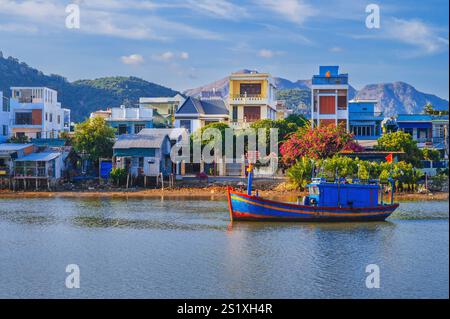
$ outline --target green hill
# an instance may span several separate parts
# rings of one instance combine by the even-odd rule
[[[122,104],[135,105],[138,103],[139,97],[148,97],[175,96],[178,92],[169,88],[146,81],[136,77],[108,77],[91,80],[81,80],[73,82],[69,82],[66,78],[54,74],[46,75],[42,72],[33,68],[13,57],[4,58],[0,50],[0,90],[3,91],[5,96],[10,96],[10,86],[45,86],[54,89],[58,91],[58,98],[63,107],[71,109],[72,121],[80,121],[88,117],[91,112],[102,108],[118,106]]]

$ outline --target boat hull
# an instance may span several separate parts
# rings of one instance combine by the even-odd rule
[[[399,206],[398,204],[386,205],[379,205],[374,207],[362,208],[349,208],[327,207],[322,207],[299,205],[268,200],[256,196],[252,196],[234,191],[230,188],[228,191],[228,202],[231,220],[236,221],[276,221],[299,222],[350,222],[383,221],[392,214],[395,209]]]

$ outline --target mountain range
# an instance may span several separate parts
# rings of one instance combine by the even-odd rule
[[[71,109],[72,121],[80,121],[88,117],[91,112],[108,107],[120,106],[121,104],[130,105],[137,105],[139,97],[150,97],[175,96],[178,91],[135,77],[116,76],[70,82],[65,77],[54,74],[47,75],[40,71],[13,57],[4,58],[0,50],[0,90],[6,96],[10,96],[10,86],[45,86],[58,91],[58,99],[64,107]],[[363,99],[375,99],[379,101],[378,108],[388,116],[399,114],[421,113],[426,103],[430,103],[438,110],[448,110],[449,105],[448,101],[431,94],[424,93],[417,90],[412,86],[404,82],[395,82],[393,83],[373,84],[367,85],[358,91],[350,85],[349,92],[350,99],[355,97]],[[274,80],[279,90],[277,98],[285,100],[288,107],[299,113],[309,113],[311,80],[299,80],[294,82],[280,77],[275,77]],[[221,79],[194,89],[189,89],[182,93],[188,96],[198,96],[203,91],[219,90],[224,97],[228,95],[229,78],[225,77]],[[241,70],[237,72],[252,72],[249,70]]]
[[[421,92],[408,83],[399,81],[391,83],[371,84],[365,86],[360,90],[356,90],[353,86],[349,85],[349,99],[374,99],[378,100],[377,111],[382,111],[387,116],[391,116],[399,114],[403,114],[422,113],[424,106],[429,103],[433,105],[436,110],[448,110],[450,102],[435,95]],[[311,80],[298,80],[294,82],[280,77],[274,77],[274,82],[278,89],[278,98],[286,101],[288,107],[300,113],[308,113],[311,99]],[[197,88],[187,90],[182,93],[191,96],[200,96],[202,91],[210,91],[214,90],[222,92],[222,96],[227,96],[229,91],[229,77],[225,77],[221,79]],[[256,71],[244,69],[236,72],[240,73],[248,73]]]
[[[139,97],[150,97],[175,96],[178,92],[169,88],[134,77],[125,77],[121,76],[107,77],[90,80],[81,80],[70,82],[65,78],[59,75],[52,74],[46,75],[42,72],[33,68],[13,57],[4,58],[0,50],[0,91],[3,91],[5,96],[10,96],[10,86],[45,86],[54,89],[58,91],[58,99],[61,103],[63,107],[71,109],[71,117],[73,121],[81,121],[88,117],[93,111],[110,107],[120,106],[121,104],[130,105],[137,105]]]

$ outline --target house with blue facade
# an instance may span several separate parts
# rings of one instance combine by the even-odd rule
[[[131,134],[138,134],[142,129],[149,128],[153,128],[153,110],[150,108],[138,107],[140,108],[128,108],[124,106],[120,106],[122,107],[111,108],[110,112],[106,118],[106,122],[112,127],[116,129],[116,135]]]
[[[384,116],[382,112],[377,112],[376,110],[377,100],[353,100],[349,102],[349,128],[350,132],[354,135],[356,140],[375,140],[382,136],[382,123],[384,119]]]
[[[397,122],[399,130],[400,130],[411,135],[413,139],[417,142],[418,147],[422,148],[427,147],[433,147],[433,135],[432,137],[433,129],[432,116],[427,114],[402,114],[397,116]]]
[[[397,124],[400,130],[410,134],[417,143],[419,148],[431,148],[441,150],[448,157],[448,136],[449,116],[447,115],[414,114],[407,114],[405,115],[398,115],[397,120]]]

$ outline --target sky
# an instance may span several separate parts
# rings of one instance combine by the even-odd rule
[[[350,83],[358,89],[367,84],[403,81],[415,86],[418,90],[449,99],[449,2],[445,0],[364,1],[358,0],[162,0],[66,0],[0,0],[0,49],[4,56],[12,56],[48,74],[52,73],[64,76],[70,81],[116,75],[135,76],[181,91],[209,83],[240,69],[253,69],[291,80],[308,79],[318,72],[319,65],[340,65],[340,72],[349,73]],[[368,4],[375,4],[379,9],[379,28],[367,28],[366,20],[373,11],[365,12]],[[75,8],[79,8],[79,29],[73,16]]]

